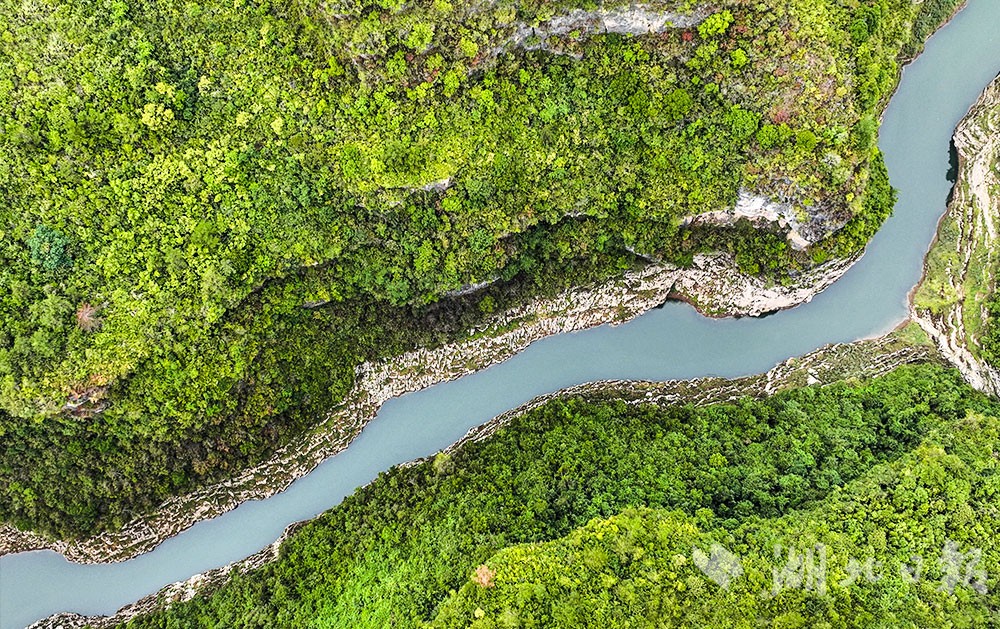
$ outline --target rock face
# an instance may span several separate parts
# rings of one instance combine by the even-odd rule
[[[416,350],[389,360],[358,366],[355,387],[342,404],[330,412],[310,433],[278,452],[271,460],[248,470],[234,478],[167,501],[153,515],[130,522],[118,531],[105,533],[80,541],[51,540],[7,526],[0,527],[0,555],[47,547],[76,562],[124,561],[148,550],[199,521],[215,517],[250,499],[260,500],[278,492],[350,443],[386,400],[449,380],[458,378],[511,357],[535,341],[550,335],[623,322],[675,298],[685,300],[711,316],[756,316],[804,303],[839,278],[857,259],[828,263],[802,276],[792,286],[771,285],[761,278],[742,275],[728,254],[698,255],[690,269],[656,263],[599,285],[570,290],[554,299],[539,299],[494,316],[480,328],[469,331],[469,340],[431,349]]]
[[[914,345],[892,334],[878,339],[830,346],[800,357],[788,360],[764,374],[737,379],[708,378],[661,382],[639,381],[605,381],[588,383],[538,397],[471,430],[460,440],[444,451],[450,454],[467,443],[485,439],[518,417],[555,398],[573,396],[622,399],[630,404],[653,404],[664,405],[687,403],[702,405],[735,400],[747,396],[764,397],[785,389],[813,384],[827,384],[858,376],[876,377],[904,364],[938,359],[932,346]],[[90,617],[68,613],[55,615],[34,624],[30,629],[64,629],[113,627],[134,617],[171,603],[188,600],[198,593],[215,587],[229,578],[233,571],[245,573],[277,558],[282,543],[305,522],[289,525],[277,541],[247,559],[166,586],[159,591],[123,608],[112,616]]]
[[[1000,76],[986,90],[957,129],[953,140],[959,159],[959,171],[952,201],[939,226],[937,236],[928,254],[921,283],[915,291],[912,303],[912,317],[934,340],[943,354],[960,369],[966,379],[973,387],[996,396],[1000,394],[1000,371],[980,358],[979,335],[987,320],[986,301],[997,288],[997,271],[1000,266],[1000,248],[996,242],[1000,225],[1000,108]]]
[[[840,277],[857,259],[831,262],[797,278],[792,286],[775,286],[760,278],[742,275],[727,254],[696,255],[692,267],[684,269],[656,263],[601,285],[570,291],[555,299],[538,300],[499,315],[469,334],[470,340],[434,349],[414,351],[396,358],[358,367],[355,388],[336,409],[293,446],[278,452],[273,459],[226,481],[165,502],[154,514],[129,522],[122,530],[75,542],[55,541],[0,525],[0,554],[48,547],[80,562],[121,561],[147,551],[200,520],[215,517],[245,501],[270,496],[349,444],[385,400],[475,371],[505,359],[544,336],[627,320],[672,298],[685,300],[709,316],[756,316],[804,303]],[[579,31],[583,34],[608,33],[647,35],[697,27],[710,10],[686,9],[691,3],[677,3],[678,11],[666,11],[642,4],[610,9],[576,10],[533,24],[513,24],[514,32],[502,46],[547,47],[547,41]],[[792,246],[806,248],[810,238],[793,204],[775,202],[743,190],[733,211],[697,217],[706,221],[745,218],[787,226]],[[454,183],[449,177],[424,184],[424,191],[443,191]],[[482,285],[469,285],[450,294],[456,296],[481,289]],[[78,415],[98,409],[91,396]],[[325,301],[307,301],[305,308],[321,307]]]
[[[697,26],[707,14],[703,11],[687,13],[669,12],[641,5],[625,7],[589,11],[576,9],[533,26],[525,24],[519,25],[513,37],[513,43],[524,46],[526,41],[533,37],[540,42],[534,45],[525,45],[529,48],[539,48],[544,46],[544,40],[553,36],[564,36],[576,31],[583,33],[611,33],[641,35],[660,33],[673,29],[683,29]]]
[[[757,316],[793,307],[808,302],[817,294],[838,280],[861,257],[832,261],[820,266],[799,277],[790,285],[773,285],[756,276],[747,276],[738,272],[730,257],[722,254],[695,255],[693,267],[676,274],[672,295],[695,305],[703,314],[723,316]]]
[[[801,251],[806,249],[815,242],[802,235],[802,231],[808,226],[800,220],[800,213],[793,204],[779,202],[743,189],[738,194],[736,204],[730,209],[711,212],[685,217],[682,221],[682,225],[701,224],[732,225],[741,219],[764,225],[773,224],[786,231],[786,238],[793,249]],[[809,220],[811,216],[807,215],[805,220]]]

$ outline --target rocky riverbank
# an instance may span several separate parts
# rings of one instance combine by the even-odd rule
[[[840,277],[857,259],[828,263],[803,276],[789,286],[769,285],[764,279],[742,275],[731,258],[722,254],[697,256],[692,267],[683,269],[667,265],[651,265],[599,285],[571,290],[553,299],[539,299],[494,316],[480,328],[469,331],[468,340],[433,349],[420,349],[389,360],[359,365],[355,387],[345,401],[326,416],[309,434],[279,451],[274,458],[229,480],[168,501],[151,516],[135,520],[118,531],[105,533],[80,541],[50,540],[6,526],[0,529],[0,555],[34,549],[52,549],[77,562],[123,561],[154,548],[157,544],[202,520],[216,517],[246,501],[263,499],[285,489],[292,481],[308,473],[323,460],[345,448],[387,400],[477,371],[515,355],[533,342],[550,335],[627,321],[673,298],[684,299],[709,316],[755,316],[805,303]]]
[[[54,615],[31,625],[29,629],[69,629],[86,628],[101,629],[123,623],[137,616],[174,602],[181,602],[189,600],[199,592],[222,584],[231,575],[233,570],[247,572],[276,559],[282,543],[306,522],[299,522],[288,526],[275,542],[247,558],[235,563],[194,575],[186,580],[169,584],[154,594],[143,598],[122,608],[113,616],[85,616],[73,613],[63,613]]]
[[[958,177],[951,202],[939,225],[937,235],[926,258],[923,278],[915,290],[911,304],[913,318],[934,340],[943,354],[960,369],[968,382],[977,389],[1000,396],[1000,372],[980,357],[980,336],[987,322],[987,301],[997,288],[997,272],[1000,267],[1000,247],[996,241],[1000,232],[1000,175],[997,170],[1000,165],[1000,76],[985,91],[958,127],[953,140],[959,162]]]
[[[629,404],[654,404],[659,405],[682,404],[706,405],[737,400],[744,397],[767,397],[783,390],[814,385],[825,385],[855,377],[874,378],[905,364],[941,359],[940,355],[927,342],[914,342],[913,328],[905,328],[876,339],[828,346],[800,357],[788,359],[766,373],[735,379],[711,378],[665,381],[645,381],[611,380],[586,383],[538,397],[517,408],[510,410],[471,430],[460,440],[443,451],[447,454],[453,453],[467,443],[486,439],[518,417],[556,398],[575,397],[622,400]]]
[[[931,344],[913,342],[913,329],[908,329],[873,340],[829,346],[798,358],[792,358],[764,374],[736,379],[707,378],[661,382],[643,381],[603,381],[588,383],[538,397],[471,430],[460,440],[444,451],[447,456],[470,442],[487,438],[516,418],[555,398],[564,397],[609,398],[622,399],[631,404],[654,404],[663,405],[686,403],[701,405],[735,400],[747,396],[768,396],[785,389],[816,384],[824,385],[859,376],[876,377],[904,364],[940,359]],[[247,572],[275,559],[282,544],[304,521],[289,526],[276,542],[247,559],[168,585],[157,592],[123,608],[113,616],[89,617],[68,613],[55,615],[32,625],[30,629],[73,629],[85,627],[103,628],[118,625],[134,617],[171,603],[188,600],[201,591],[215,587],[228,578],[232,571]],[[424,459],[405,464],[410,466]]]

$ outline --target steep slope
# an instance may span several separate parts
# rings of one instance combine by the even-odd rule
[[[998,236],[1000,232],[1000,77],[986,89],[957,130],[953,140],[960,164],[952,200],[938,228],[937,237],[927,257],[924,276],[913,298],[914,318],[935,340],[944,354],[961,369],[966,378],[978,389],[1000,396],[1000,293],[997,282],[1000,259]]]
[[[3,106],[0,229],[0,492],[0,518],[64,537],[117,528],[180,492],[231,476],[286,445],[352,391],[358,364],[465,337],[492,311],[650,263],[692,268],[713,293],[719,269],[783,281],[829,259],[841,271],[891,210],[892,194],[874,143],[880,109],[896,81],[898,64],[958,2],[791,0],[650,3],[637,10],[572,3],[394,3],[220,2],[189,3],[4,2],[0,11],[0,102]],[[755,207],[757,222],[699,215]],[[712,294],[690,296],[710,309]]]
[[[776,519],[753,519],[734,529],[719,529],[677,511],[638,509],[591,523],[557,542],[508,548],[486,561],[428,626],[486,628],[517,626],[600,627],[699,626],[719,628],[756,626],[853,628],[882,627],[992,627],[1000,616],[997,571],[1000,567],[1000,520],[996,506],[1000,418],[973,415],[946,430],[929,435],[913,452],[896,461],[874,467],[865,477],[837,490],[813,507]]]
[[[268,549],[247,565],[190,580],[124,612],[134,626],[341,626],[412,626],[467,603],[469,575],[498,551],[513,544],[541,542],[565,536],[594,517],[602,518],[634,505],[681,510],[706,530],[740,531],[763,518],[794,518],[799,509],[825,505],[858,478],[881,479],[880,464],[900,458],[932,433],[947,441],[970,414],[996,416],[996,406],[962,383],[956,371],[929,364],[897,367],[882,377],[786,390],[764,400],[740,399],[741,391],[800,382],[807,377],[836,379],[861,373],[879,373],[920,355],[893,352],[900,346],[884,342],[841,347],[784,367],[784,373],[734,382],[610,383],[583,389],[510,415],[475,440],[429,460],[390,471],[334,509],[295,530],[275,549]],[[919,504],[920,492],[902,485],[897,495]],[[78,625],[84,620],[63,615],[47,624]],[[957,519],[965,512],[950,504],[935,506]],[[898,526],[913,527],[921,520],[909,515]],[[446,603],[452,591],[460,589],[460,602]],[[106,621],[91,619],[103,626],[124,620],[121,616]],[[983,428],[981,437],[987,444],[995,433]],[[708,402],[705,406],[677,405],[683,401]]]

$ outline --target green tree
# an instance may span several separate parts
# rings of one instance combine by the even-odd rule
[[[43,224],[36,227],[27,240],[32,263],[45,271],[54,271],[60,268],[70,266],[72,261],[68,251],[69,240],[59,231]]]

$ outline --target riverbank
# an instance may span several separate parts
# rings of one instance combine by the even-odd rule
[[[1000,266],[1000,176],[996,170],[1000,161],[1000,76],[985,91],[956,130],[954,144],[958,159],[957,180],[949,207],[939,224],[936,237],[926,257],[923,278],[912,294],[911,305],[913,318],[934,340],[943,355],[958,368],[973,387],[993,395],[1000,395],[1000,370],[985,361],[981,352],[981,338],[988,321],[988,304],[997,289],[997,273]]]
[[[120,530],[73,542],[53,540],[6,526],[0,529],[0,555],[34,549],[50,548],[77,562],[121,561],[142,553],[197,522],[231,510],[243,502],[273,495],[315,467],[318,463],[346,447],[386,400],[476,371],[502,361],[544,336],[626,321],[670,299],[686,301],[708,316],[758,316],[804,303],[839,278],[858,258],[828,263],[797,279],[792,286],[772,286],[760,278],[741,275],[731,257],[721,254],[695,256],[693,265],[686,270],[662,265],[648,267],[595,287],[570,291],[556,298],[536,300],[490,319],[479,329],[470,331],[470,340],[435,349],[410,352],[397,358],[358,366],[355,386],[342,403],[293,447],[287,446],[268,461],[247,470],[234,478],[167,501],[154,514],[131,521]]]
[[[390,350],[379,351],[391,344],[378,339],[364,346],[374,335],[363,318],[328,316],[329,309],[313,308],[323,304],[336,305],[335,294],[342,292],[322,271],[327,265],[311,254],[302,268],[318,269],[304,274],[303,278],[276,288],[255,307],[230,309],[248,314],[236,317],[194,350],[179,341],[166,357],[160,354],[165,344],[155,342],[140,374],[119,389],[129,394],[116,396],[116,403],[104,409],[103,403],[92,408],[75,409],[57,446],[45,450],[33,444],[46,442],[23,430],[27,451],[12,459],[13,490],[5,504],[12,509],[5,519],[66,536],[82,535],[99,529],[125,526],[132,531],[126,535],[135,542],[125,554],[134,554],[183,528],[185,524],[163,526],[127,521],[137,513],[147,513],[168,499],[167,506],[175,505],[173,496],[238,472],[268,456],[281,444],[300,437],[302,431],[336,402],[346,400],[340,407],[354,403],[356,398],[372,399],[372,391],[351,388],[354,365],[365,359],[371,360],[421,344],[422,340],[390,339],[399,343]],[[920,12],[912,4],[899,2],[898,10],[886,11],[886,19],[866,37],[864,45],[846,47],[838,53],[834,48],[843,43],[838,29],[828,30],[829,24],[816,24],[811,37],[800,42],[791,34],[799,32],[798,24],[811,25],[812,15],[789,8],[787,28],[781,28],[781,36],[762,38],[766,20],[748,19],[745,25],[741,17],[744,6],[732,6],[735,18],[727,39],[719,37],[734,17],[723,12],[712,27],[673,36],[677,41],[649,41],[658,49],[668,44],[686,60],[695,44],[708,46],[701,51],[707,54],[711,40],[719,39],[727,51],[735,45],[733,67],[728,66],[722,54],[722,73],[710,73],[719,84],[706,85],[706,95],[717,87],[725,95],[738,95],[734,103],[743,102],[749,93],[741,87],[745,75],[759,71],[768,87],[762,99],[752,99],[761,111],[732,110],[733,119],[708,122],[715,119],[694,114],[686,115],[685,124],[698,118],[710,127],[693,126],[690,131],[705,128],[708,154],[721,153],[727,160],[736,153],[720,149],[720,143],[731,135],[768,148],[777,163],[754,160],[750,179],[741,178],[760,194],[789,201],[801,201],[800,213],[829,215],[831,229],[853,213],[862,223],[844,231],[853,243],[850,247],[834,247],[834,256],[859,249],[888,212],[891,194],[873,194],[883,212],[857,211],[865,207],[872,168],[863,167],[870,160],[873,137],[867,122],[881,108],[874,106],[876,96],[881,102],[893,89],[887,73],[869,76],[868,69],[878,67],[881,60],[895,69],[896,48],[879,46],[878,41],[895,42],[906,40],[910,22],[903,18]],[[732,283],[728,277],[716,277],[713,269],[732,260],[724,256],[696,256],[688,274],[674,280],[669,296],[688,301],[710,316],[733,314],[761,314],[802,303],[846,270],[837,264],[829,266],[829,274],[814,286],[799,277],[799,287],[773,289],[750,280]],[[398,272],[409,276],[410,258],[398,263],[394,258],[372,265],[378,272],[357,274],[367,284],[375,278],[381,296],[387,289],[398,302],[416,285],[432,284],[439,268],[447,268],[450,276],[455,269],[441,261],[453,261],[460,258],[434,255],[440,242],[464,243],[470,231],[449,224],[450,236],[442,240],[428,235],[419,242],[380,234],[360,249],[367,252],[418,254],[421,269],[411,287]],[[636,220],[624,220],[631,247],[650,256],[667,255],[658,237],[650,230],[661,227],[673,234],[667,211],[677,200],[706,198],[694,188],[674,195],[666,185],[678,179],[672,176],[656,178],[657,185],[636,187],[641,191],[656,190],[654,197],[635,204]],[[734,251],[744,270],[767,268],[767,259],[789,249],[779,233],[734,229],[735,234],[725,233],[703,247],[691,244],[701,232],[697,232],[680,251],[695,251],[716,248]],[[579,252],[605,240],[586,231],[593,221],[579,208],[596,211],[597,206],[579,191],[572,193],[572,205],[558,206],[571,211],[558,213],[563,219],[551,230],[559,245],[552,250]],[[241,496],[223,500],[222,508],[191,503],[184,498],[176,499],[187,506],[179,512],[200,514],[191,521],[227,510],[241,500],[259,496],[258,487],[271,481],[257,478],[252,468],[238,484],[251,487],[248,493],[236,492]],[[829,35],[832,48],[821,46],[821,56],[838,62],[827,67],[839,70],[818,72],[820,65],[785,55],[785,48],[796,48],[807,43],[818,43]],[[451,171],[436,173],[429,183],[422,176],[416,189],[427,192],[461,191],[461,177],[456,180]],[[817,138],[813,122],[835,128],[834,121],[843,118],[845,133],[854,126],[856,115],[867,112],[866,124],[858,127],[855,140],[844,134]],[[335,442],[330,451],[337,451],[367,419],[352,417],[341,427],[329,428],[337,433],[323,442]],[[121,327],[112,314],[126,311],[125,304],[103,306],[100,339],[110,339],[109,334]],[[123,446],[100,449],[88,447],[100,442],[102,422],[116,426],[114,433],[124,441]],[[52,468],[55,479],[63,470],[85,467],[87,471],[61,476],[72,480],[64,483],[49,482],[40,476],[40,470]],[[198,226],[199,241],[222,242],[212,232],[211,219]],[[33,536],[6,544],[10,547],[52,546]],[[524,269],[535,265],[535,254],[545,260],[548,244],[525,258]],[[152,421],[146,426],[145,418],[157,418],[168,437],[159,432],[150,440]],[[106,341],[115,360],[135,352],[119,351],[121,343]],[[458,334],[445,337],[434,330],[432,343],[462,337],[463,324],[457,324]],[[813,171],[806,166],[821,155],[825,156],[816,175],[801,176]],[[490,280],[497,276],[494,272],[462,275],[472,280]],[[276,344],[271,328],[275,321],[287,322]],[[123,467],[105,452],[128,451]],[[608,268],[621,269],[631,262],[623,256],[609,264]],[[698,172],[707,176],[718,160],[711,157]],[[147,483],[143,479],[157,476],[170,479],[170,485]],[[128,330],[142,330],[142,322],[127,316]],[[159,300],[172,305],[188,303],[178,295]],[[505,255],[518,248],[511,239],[503,237]],[[846,26],[851,15],[846,11],[831,9]],[[469,259],[481,259],[492,255],[487,245]],[[92,389],[87,385],[80,394],[74,385],[74,405]],[[587,151],[580,164],[594,165],[594,151]],[[727,197],[705,206],[712,209],[724,206],[731,199]],[[664,148],[656,150],[663,155],[680,155],[683,151]],[[274,133],[280,135],[284,119],[272,121]],[[381,370],[386,364],[362,365],[359,370]],[[45,466],[52,451],[60,457],[55,465]],[[101,410],[101,421],[74,421],[78,418],[86,420]],[[733,86],[721,79],[737,70],[732,76],[738,80]],[[369,207],[382,208],[386,199],[376,198]],[[548,227],[532,235],[545,242]],[[584,326],[553,325],[558,332]],[[482,311],[490,311],[493,299],[482,301]],[[73,364],[73,372],[85,373],[86,365]],[[355,331],[342,339],[336,334],[347,328]],[[548,277],[537,282],[536,286],[553,286]],[[140,287],[131,293],[116,293],[124,296],[149,292]],[[817,251],[814,259],[825,259],[829,251]],[[770,51],[773,45],[781,54],[754,53],[759,50]],[[789,144],[787,152],[778,149],[774,142]],[[579,277],[573,269],[564,272],[567,278]],[[337,344],[324,345],[324,339],[338,338]],[[178,426],[199,426],[194,430],[176,430]],[[232,259],[259,259],[252,256],[234,255]],[[435,382],[452,377],[446,374],[430,379]],[[519,230],[532,221],[515,221]],[[528,211],[532,215],[543,212],[541,206]],[[746,55],[757,62],[743,66]],[[206,321],[204,314],[194,317],[199,324]],[[620,165],[629,161],[617,158],[610,162]],[[671,259],[688,261],[688,253]],[[604,29],[615,29],[603,17]],[[338,230],[318,229],[311,233],[326,233]],[[97,287],[79,299],[90,299]],[[75,453],[78,444],[82,444],[84,455]],[[287,380],[274,374],[293,373]],[[766,106],[771,96],[775,98],[774,107]],[[10,452],[22,452],[16,442]],[[222,494],[232,494],[228,482]],[[618,102],[618,95],[601,101]],[[361,234],[353,227],[343,233]],[[809,256],[799,253],[797,260],[807,260]],[[147,339],[145,333],[133,335],[137,339]],[[105,246],[96,248],[107,251],[119,249]],[[127,366],[120,366],[119,373],[128,373]],[[382,302],[375,302],[370,308],[377,310]],[[395,208],[399,199],[393,199],[389,206]],[[477,212],[466,212],[461,216],[476,216]],[[216,307],[202,312],[220,313]],[[453,218],[458,215],[450,210],[444,212]],[[705,189],[715,194],[717,185]],[[679,102],[679,111],[690,107]],[[684,91],[669,93],[680,98]],[[702,61],[684,67],[703,66]],[[859,97],[864,104],[851,105]],[[754,133],[755,128],[763,134],[759,139]],[[17,391],[27,391],[30,387],[20,386]],[[44,433],[49,425],[38,424]],[[708,239],[713,229],[701,235]],[[500,246],[490,250],[500,255]],[[98,546],[116,546],[113,541]],[[566,181],[581,179],[575,174]],[[391,278],[382,272],[392,269]],[[264,464],[262,473],[271,474]],[[606,180],[604,171],[597,180]],[[691,138],[687,138],[683,146],[689,146]],[[442,287],[455,284],[437,282]],[[400,326],[386,325],[392,331]],[[414,186],[403,186],[412,193]],[[364,257],[364,268],[371,261]],[[407,222],[400,216],[399,226]],[[124,261],[116,266],[128,268]],[[80,356],[92,355],[81,350]],[[310,366],[300,371],[298,365]],[[130,462],[144,462],[133,467]],[[632,203],[615,207],[632,207]],[[850,86],[858,87],[856,95]],[[311,337],[305,329],[314,330]],[[757,84],[751,81],[746,88]]]
[[[538,397],[471,430],[460,440],[443,451],[445,456],[452,456],[468,444],[486,439],[514,420],[555,399],[578,398],[594,401],[618,399],[630,404],[667,406],[688,403],[701,406],[748,397],[764,398],[785,390],[811,385],[825,385],[860,377],[877,377],[905,364],[940,360],[937,353],[918,329],[908,326],[882,338],[831,346],[797,358],[791,358],[766,373],[737,379],[703,378],[662,382],[608,381],[588,383]],[[216,587],[228,579],[235,571],[246,573],[276,559],[281,544],[305,522],[290,525],[278,541],[245,560],[194,576],[184,581],[169,585],[157,592],[123,608],[115,615],[104,617],[87,617],[76,614],[58,614],[32,625],[32,629],[67,629],[86,626],[102,628],[114,626],[167,604],[189,600],[199,592]],[[409,462],[403,466],[415,465],[433,458],[429,457]]]
[[[143,553],[199,521],[216,517],[249,500],[261,500],[281,491],[329,457],[343,450],[389,399],[461,377],[505,360],[546,336],[628,321],[672,298],[686,300],[708,316],[756,316],[806,303],[844,274],[859,258],[824,264],[788,286],[770,285],[762,278],[743,275],[728,255],[698,255],[690,268],[682,269],[669,265],[651,265],[598,285],[570,290],[554,298],[537,299],[491,317],[478,329],[470,330],[468,340],[432,349],[420,349],[389,360],[363,364],[357,370],[355,387],[343,403],[330,412],[309,434],[280,450],[271,460],[240,473],[237,477],[167,501],[153,515],[130,522],[120,530],[77,541],[53,540],[8,526],[0,527],[0,555],[39,549],[51,549],[76,562],[97,563],[123,561]]]
[[[845,307],[846,307],[849,312],[854,307],[854,312],[858,312],[859,316],[863,317],[866,311],[866,305],[870,311],[876,308],[879,303],[878,298],[883,293],[862,291],[863,292],[852,291],[852,294],[863,294],[869,295],[870,302],[865,302],[865,298],[857,299],[847,299],[845,302],[853,305],[843,307],[837,309],[843,312]],[[792,336],[795,332],[794,327],[796,319],[796,313],[791,313],[791,315],[786,317],[785,315],[770,320],[771,326],[764,325],[759,328],[763,330],[772,329],[776,327],[784,329],[787,325],[788,328],[786,336]],[[906,249],[901,251],[896,249],[891,250],[896,252],[889,258],[896,260],[896,256],[910,255],[914,257],[920,255],[920,251],[919,250],[923,248],[919,245],[914,246],[914,243],[920,242],[923,243],[929,239],[929,233],[926,238],[924,237],[917,241],[904,240]],[[730,330],[738,327],[741,328],[746,327],[742,324],[754,324],[754,329],[757,329],[755,324],[758,322],[743,321],[745,322],[725,322],[725,325],[713,326],[710,328],[724,338],[725,337],[724,330]],[[943,172],[946,165],[937,164],[931,173],[924,172],[918,176],[918,181],[927,181],[933,178],[936,180],[938,175]],[[938,136],[945,136],[950,135],[951,128],[961,115],[961,113],[957,109],[948,115],[949,122],[941,126],[943,131],[944,127],[948,128],[947,132],[937,134]],[[826,333],[826,338],[835,338],[831,335],[835,333],[837,319],[827,316],[824,325],[828,331]],[[691,375],[696,375],[699,373],[709,373],[716,370],[720,362],[713,360],[708,362],[709,366],[708,368],[702,366],[692,372]],[[940,150],[940,148],[947,145],[947,137],[943,138],[939,137],[935,142],[933,146],[935,147],[935,155],[940,155],[944,152]],[[967,92],[963,94],[963,95],[959,102],[962,110],[966,108],[968,103],[974,99],[975,95]],[[790,349],[786,351],[782,349],[782,353],[769,360],[778,360],[782,356],[798,355],[807,350],[800,350]],[[913,260],[912,257],[907,259],[906,267],[910,269],[915,273],[919,265],[919,260]],[[897,291],[893,292],[890,301],[897,301],[902,305],[902,298],[905,292],[905,287],[901,291]],[[854,337],[863,336],[869,333],[863,330],[868,330],[885,329],[881,327],[881,323],[877,323],[872,327],[868,327],[857,333],[859,335]],[[931,219],[929,215],[922,220],[925,224],[925,231],[930,229],[930,225],[937,219],[936,215]],[[980,77],[976,82],[975,92],[978,93],[982,86],[989,77]],[[876,248],[872,251],[872,256],[881,256],[881,258],[885,258],[884,249]],[[253,548],[248,548],[244,554],[248,554],[267,543],[262,541],[260,544],[256,544]],[[910,223],[910,208],[913,204],[911,203],[906,205],[907,209],[904,213],[907,217],[906,223]],[[923,189],[918,187],[922,193],[919,197],[925,199],[932,197]],[[907,287],[911,286],[917,278],[913,277],[912,279],[907,281],[905,285]],[[715,337],[706,337],[705,340],[707,345],[711,346],[711,339]],[[943,201],[944,196],[943,192],[939,195],[935,193],[934,198],[939,198]],[[277,536],[277,532],[275,532],[268,537],[268,542],[272,539]],[[681,343],[681,350],[684,351],[689,345],[685,343]],[[919,76],[923,76],[919,73],[919,68],[914,68],[915,74]],[[667,375],[663,377],[689,377],[683,375],[675,376]],[[881,284],[873,284],[869,283],[864,286],[881,286]],[[899,225],[899,221],[896,221],[893,227],[898,229]],[[898,260],[894,262],[898,267],[903,265]],[[657,321],[662,320],[658,315],[652,320]],[[920,124],[916,125],[909,125],[909,127],[920,128]],[[62,607],[64,609],[73,608],[68,604]],[[926,151],[918,151],[918,155],[924,155]],[[838,299],[844,296],[839,294],[844,292],[842,291],[838,291]],[[907,170],[902,170],[897,168],[896,172],[907,172]],[[191,570],[193,571],[186,572],[185,576],[194,572],[197,570]],[[891,130],[894,126],[890,123],[887,127]],[[953,46],[957,46],[952,37],[951,41]],[[115,586],[112,585],[106,585],[105,587],[109,589]],[[877,266],[876,269],[884,269],[884,266]],[[917,250],[911,253],[907,253],[910,249]],[[683,309],[673,309],[679,312],[683,312]],[[609,377],[614,377],[615,373],[611,372]],[[49,607],[54,611],[60,609],[57,607],[55,608]],[[939,202],[935,202],[933,206],[939,206]],[[882,276],[883,284],[887,279],[883,276]],[[899,239],[896,238],[892,238],[892,243]],[[762,366],[755,369],[763,369],[767,367]],[[520,402],[515,402],[509,405],[513,406]],[[558,385],[550,387],[553,389],[558,388]],[[911,148],[909,152],[912,153],[916,152]],[[442,447],[446,442],[442,442],[441,446],[435,446],[438,447]],[[931,160],[939,163],[942,160]],[[713,350],[709,347],[707,351],[711,352]],[[990,20],[986,20],[986,24],[990,23]],[[771,342],[769,335],[767,342]],[[152,587],[145,591],[152,591]],[[784,348],[784,342],[780,345]],[[768,365],[773,364],[773,362],[769,362]],[[806,310],[816,310],[814,309],[803,309]],[[824,338],[821,334],[819,338]],[[119,604],[124,604],[124,600]],[[674,319],[670,318],[671,322]],[[647,332],[649,331],[646,325]],[[102,589],[101,586],[96,586]],[[882,245],[887,244],[883,242]],[[900,135],[897,132],[896,135]],[[889,267],[890,270],[893,267]],[[886,301],[884,298],[882,301]],[[880,318],[878,321],[882,321]],[[22,558],[28,558],[26,556]],[[984,6],[980,4],[979,6]]]
[[[500,277],[518,300],[616,274],[638,262],[628,251],[686,266],[697,252],[729,251],[747,273],[791,274],[816,262],[856,254],[888,213],[891,203],[873,143],[877,103],[890,93],[898,56],[925,4],[889,0],[857,43],[843,38],[856,9],[828,0],[786,4],[706,3],[700,14],[688,3],[613,4],[581,14],[572,3],[528,3],[502,9],[474,2],[451,10],[410,4],[374,22],[358,7],[331,18],[324,7],[274,16],[265,8],[248,12],[212,0],[203,12],[221,20],[235,44],[225,49],[205,44],[212,21],[153,7],[136,24],[167,72],[155,85],[129,84],[135,96],[95,87],[71,98],[54,87],[87,74],[77,62],[141,64],[146,55],[123,49],[100,19],[115,19],[87,4],[68,8],[66,15],[22,15],[37,26],[5,43],[17,67],[35,67],[38,79],[14,86],[19,106],[14,129],[43,129],[54,122],[33,117],[65,99],[82,98],[100,112],[154,98],[142,119],[120,128],[95,125],[92,138],[59,132],[69,152],[18,137],[9,184],[18,187],[7,230],[0,325],[0,425],[8,443],[0,518],[22,527],[69,539],[118,528],[170,498],[239,473],[299,436],[351,391],[356,364],[458,339],[483,313],[508,306],[488,290],[462,301],[440,299]],[[678,230],[677,220],[732,205],[741,190],[789,203],[831,235],[813,255],[792,249],[780,229],[705,225]],[[580,57],[519,50],[493,59],[490,51],[531,28],[533,37]],[[44,31],[92,51],[82,59],[46,53]],[[53,182],[48,172],[55,158],[69,159],[66,176]],[[238,102],[260,104],[237,119],[220,108]],[[69,199],[104,199],[77,208]],[[254,67],[253,81],[233,69]],[[163,23],[177,36],[162,40]]]

